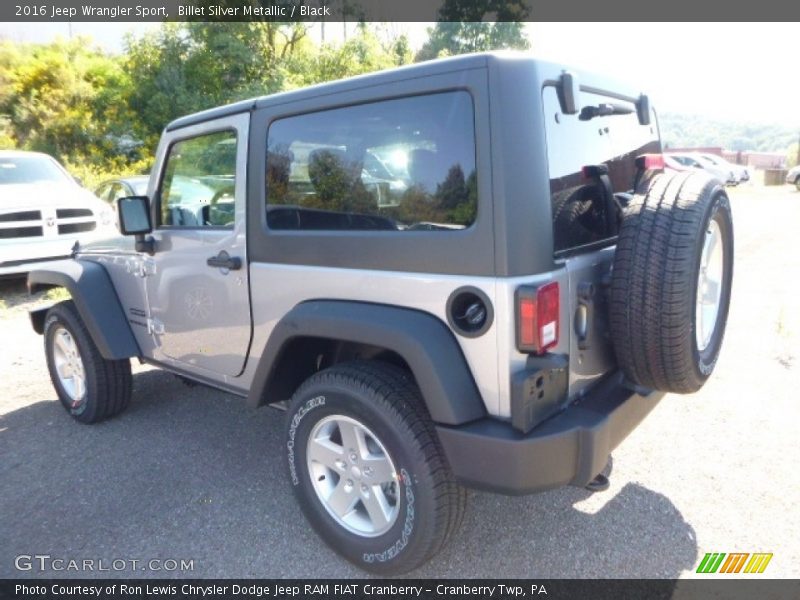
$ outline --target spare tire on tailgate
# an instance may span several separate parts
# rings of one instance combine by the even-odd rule
[[[619,366],[633,383],[650,388],[688,394],[700,389],[713,370],[718,357],[725,329],[730,298],[733,266],[733,229],[730,205],[723,184],[701,172],[686,172],[666,172],[651,179],[646,193],[635,195],[624,211],[615,255],[610,296],[610,315],[612,339]]]

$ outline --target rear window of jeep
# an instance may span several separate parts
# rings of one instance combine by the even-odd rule
[[[270,229],[323,230],[448,231],[468,228],[475,221],[477,208],[477,187],[474,112],[471,96],[465,91],[448,92],[381,101],[289,117],[273,121],[268,130],[266,176],[267,222]]]
[[[634,103],[595,93],[580,92],[580,106],[584,108],[582,114],[570,115],[562,113],[556,87],[548,86],[543,89],[543,100],[554,233],[554,248],[556,253],[591,244],[613,243],[613,236],[608,236],[602,196],[597,181],[584,175],[583,168],[601,165],[607,167],[614,194],[631,191],[636,173],[635,158],[641,154],[661,152],[655,114],[651,113],[651,124],[640,125]],[[614,106],[616,114],[592,115],[594,108]]]

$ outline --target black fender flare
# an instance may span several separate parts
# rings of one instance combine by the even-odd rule
[[[87,260],[68,259],[49,263],[44,267],[31,271],[28,276],[28,288],[31,293],[44,289],[55,287],[63,287],[68,290],[79,313],[103,358],[110,360],[123,359],[142,355],[133,334],[111,280],[105,268],[99,263]],[[43,333],[45,315],[48,309],[41,309],[30,313],[33,329],[39,334]]]
[[[297,305],[278,322],[271,334],[256,369],[247,402],[253,407],[265,403],[264,393],[270,388],[271,380],[280,375],[275,372],[283,349],[294,339],[308,337],[366,344],[385,348],[396,353],[404,359],[410,368],[434,422],[449,425],[458,425],[484,417],[486,413],[484,404],[461,349],[449,328],[437,317],[421,311],[399,307],[368,303],[330,300],[312,300]]]

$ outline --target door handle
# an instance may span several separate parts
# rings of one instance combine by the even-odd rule
[[[207,263],[210,267],[231,270],[239,270],[243,264],[239,257],[230,257],[227,252],[223,250],[218,255],[207,259]]]

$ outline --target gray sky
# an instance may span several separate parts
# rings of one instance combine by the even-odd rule
[[[797,82],[797,25],[790,23],[621,23],[531,23],[526,27],[536,55],[570,65],[600,72],[635,83],[651,96],[660,112],[670,111],[692,113],[744,122],[767,123],[780,122],[800,128],[800,86]],[[72,23],[72,35],[89,35],[109,50],[120,51],[125,32],[141,33],[159,26],[155,23],[110,23]],[[70,32],[68,23],[0,23],[0,37],[18,41],[48,41],[59,35],[66,37]],[[425,41],[427,23],[391,23],[374,25],[392,33],[408,33],[415,48]],[[327,23],[326,36],[327,40],[341,38],[341,23]],[[312,34],[319,37],[318,27]]]

